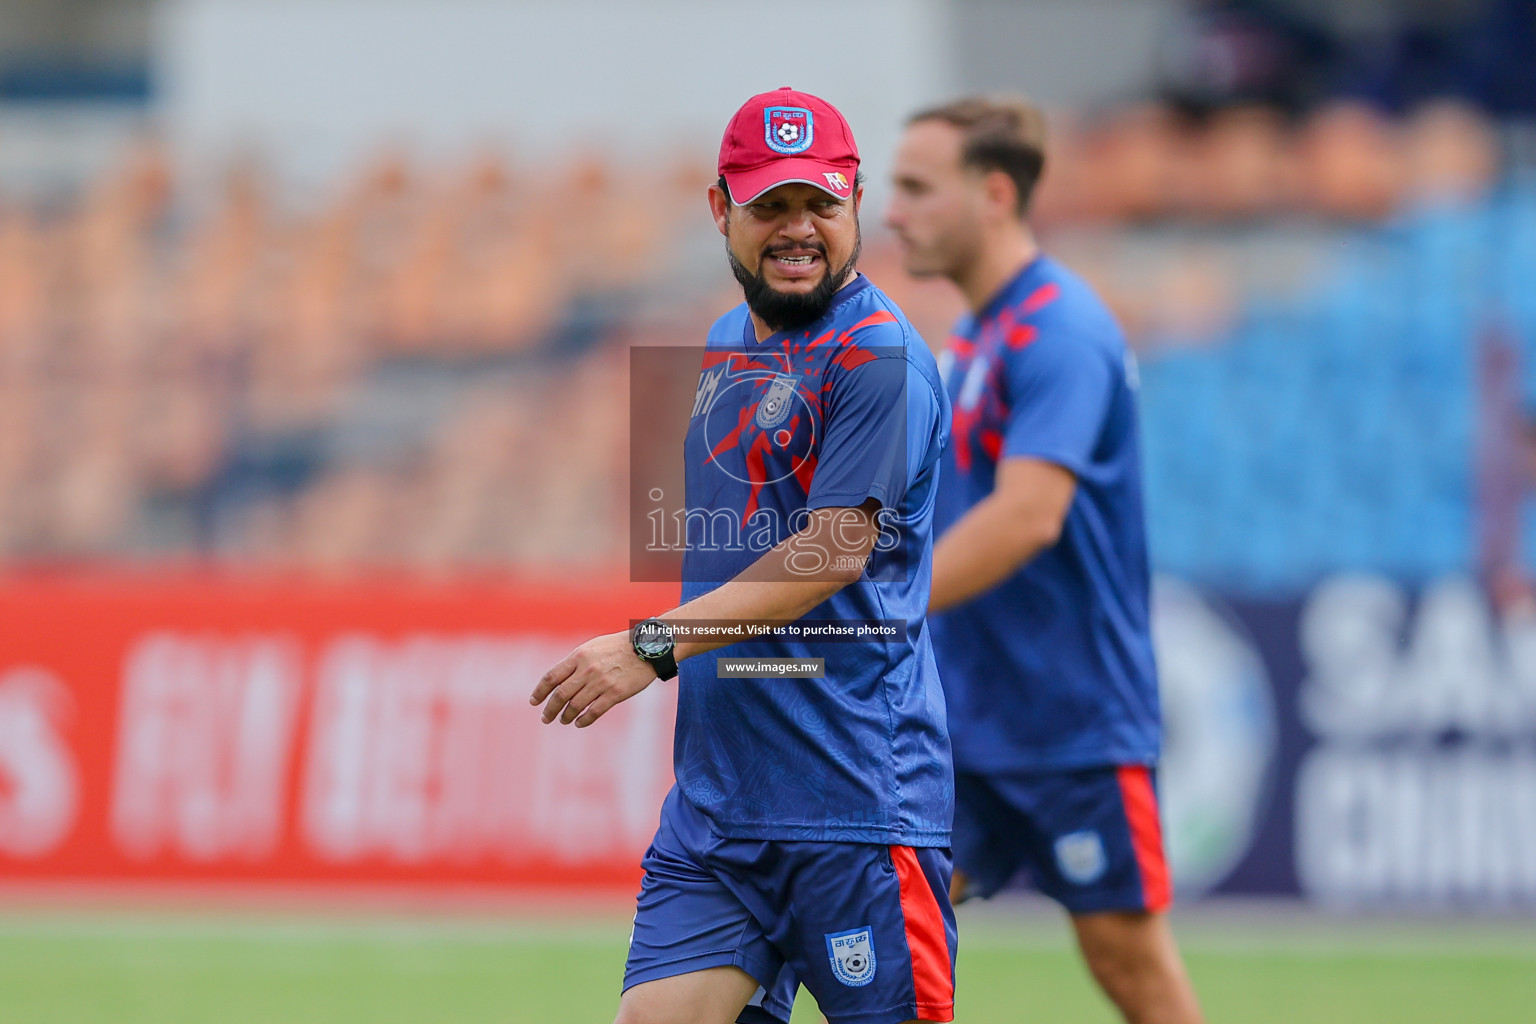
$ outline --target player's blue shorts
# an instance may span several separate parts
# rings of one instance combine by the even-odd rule
[[[1162,840],[1154,770],[1143,766],[1113,766],[1070,771],[983,775],[956,770],[955,867],[966,876],[966,896],[990,897],[1026,868],[1036,887],[1075,914],[1109,911],[1165,909],[1171,902],[1171,883]]]
[[[667,796],[656,836],[643,861],[644,873],[623,987],[718,966],[736,965],[757,980],[761,989],[739,1019],[743,1022],[787,1021],[798,984],[803,982],[832,1024],[895,1024],[914,1019],[943,1022],[953,1020],[953,973],[957,938],[953,912],[947,894],[952,865],[948,850],[835,842],[727,839],[715,834],[708,819],[674,789]]]

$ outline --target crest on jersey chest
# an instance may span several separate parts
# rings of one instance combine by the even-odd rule
[[[776,374],[767,390],[759,401],[756,410],[754,421],[759,428],[766,430],[778,427],[788,419],[795,404],[795,394],[800,378],[798,374]]]
[[[705,370],[696,391],[691,433],[697,431],[701,445],[698,466],[707,473],[720,473],[758,489],[801,473],[809,480],[810,459],[816,447],[820,415],[813,375],[787,372],[733,355],[724,366]],[[777,359],[774,366],[793,365]]]

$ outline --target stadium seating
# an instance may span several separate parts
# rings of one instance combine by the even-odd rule
[[[457,167],[417,166],[403,153],[386,153],[326,195],[293,195],[253,160],[240,161],[218,182],[182,180],[160,151],[146,144],[82,194],[43,206],[0,202],[0,562],[52,565],[100,555],[323,571],[623,562],[628,343],[697,344],[710,318],[734,298],[712,226],[700,213],[705,166],[614,167],[590,153],[535,167],[485,153]],[[1515,349],[1520,403],[1536,398],[1536,180],[1498,164],[1494,130],[1462,108],[1442,103],[1396,123],[1353,104],[1324,108],[1298,126],[1260,110],[1235,108],[1198,124],[1151,106],[1061,123],[1037,218],[1051,248],[1091,277],[1126,323],[1141,359],[1148,500],[1156,564],[1194,579],[1262,593],[1302,588],[1326,570],[1365,568],[1412,580],[1473,568],[1480,543],[1477,472],[1484,347],[1504,343]],[[957,307],[946,287],[908,280],[868,214],[865,269],[890,290],[936,344]]]

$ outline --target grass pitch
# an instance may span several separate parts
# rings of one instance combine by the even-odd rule
[[[608,1024],[615,1008],[629,922],[610,918],[577,923],[486,918],[351,916],[41,912],[0,912],[0,1020],[10,1024],[369,1024]],[[1532,922],[1439,920],[1361,922],[1281,913],[1208,914],[1197,909],[1183,915],[1178,930],[1210,1020],[1227,1024],[1436,1024],[1452,1021],[1523,1024],[1536,1020],[1536,924]],[[1117,1019],[1095,991],[1070,946],[1067,928],[1052,912],[992,907],[963,912],[957,1021],[967,1024],[1035,1021],[1110,1024]],[[794,1024],[819,1021],[810,998],[802,992]]]

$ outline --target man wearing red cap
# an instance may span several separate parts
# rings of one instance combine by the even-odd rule
[[[621,633],[589,640],[546,674],[532,695],[546,719],[585,726],[656,679],[679,678],[673,786],[648,853],[618,1017],[620,1024],[719,1024],[788,1021],[797,981],[805,983],[832,1024],[891,1024],[952,1020],[955,929],[948,898],[953,781],[942,696],[926,624],[936,478],[951,414],[935,361],[899,309],[857,271],[861,190],[855,141],[842,115],[824,100],[785,88],[751,98],[733,117],[723,141],[710,206],[746,302],[717,321],[708,336],[685,446],[687,524],[682,606]],[[749,629],[767,620],[782,625],[768,634]]]

